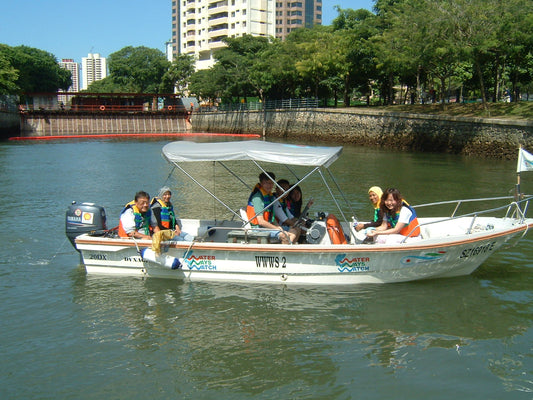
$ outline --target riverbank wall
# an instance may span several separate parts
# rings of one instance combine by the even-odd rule
[[[124,133],[168,133],[185,132],[191,128],[187,118],[181,115],[169,113],[142,113],[138,114],[118,113],[88,113],[84,114],[60,112],[33,112],[33,113],[20,113],[20,136],[33,137],[63,135],[103,134]]]
[[[329,142],[392,148],[399,150],[405,150],[448,153],[512,159],[517,158],[517,150],[520,145],[528,149],[533,149],[533,121],[515,121],[502,119],[443,116],[356,109],[299,109],[293,110],[242,111],[199,113],[193,115],[192,126],[194,131],[230,133],[251,133],[264,134],[267,139],[278,138],[302,140],[310,142]]]
[[[14,136],[18,136],[20,133],[20,120],[18,112],[14,112],[2,111],[0,109],[0,138],[3,139],[8,138]]]

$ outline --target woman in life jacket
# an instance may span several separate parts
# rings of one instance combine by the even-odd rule
[[[374,230],[367,233],[367,237],[374,238],[376,243],[387,244],[401,243],[408,235],[407,241],[420,239],[420,231],[419,224],[415,210],[403,199],[401,194],[398,189],[393,188],[389,188],[382,195],[380,208],[383,215],[383,221],[381,225]]]
[[[161,230],[166,230],[170,229],[175,231],[175,237],[171,240],[182,241],[194,241],[194,236],[182,231],[179,221],[176,217],[171,199],[172,194],[170,188],[164,187],[159,190],[158,196],[152,198],[151,209],[157,221],[158,225]]]
[[[372,186],[368,191],[369,199],[374,208],[374,212],[372,221],[366,223],[360,222],[355,226],[355,230],[359,231],[363,229],[370,229],[372,230],[382,225],[383,219],[383,215],[380,208],[381,200],[383,193],[382,189],[377,186]]]

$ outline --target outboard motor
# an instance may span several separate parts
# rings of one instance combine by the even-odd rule
[[[306,237],[307,243],[314,244],[320,244],[326,235],[327,229],[324,221],[314,221],[308,229],[307,228]]]
[[[101,206],[96,205],[92,203],[77,203],[75,200],[68,208],[66,214],[66,234],[72,245],[76,248],[74,240],[79,235],[90,232],[106,230],[106,218],[105,209]]]

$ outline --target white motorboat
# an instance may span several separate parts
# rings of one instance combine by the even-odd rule
[[[171,142],[162,148],[163,157],[207,195],[229,217],[181,218],[182,229],[196,237],[192,242],[167,241],[153,248],[152,241],[117,237],[113,230],[105,230],[105,209],[90,203],[73,203],[67,212],[66,221],[67,234],[79,252],[88,273],[131,275],[188,280],[248,281],[270,283],[327,285],[347,285],[365,283],[385,283],[460,276],[470,274],[501,247],[516,244],[533,224],[533,219],[525,217],[532,197],[519,195],[479,199],[458,200],[412,206],[417,210],[421,236],[414,241],[409,238],[398,244],[367,244],[362,242],[353,228],[353,213],[350,202],[342,192],[329,168],[341,155],[342,147],[303,146],[252,140],[248,141],[215,143]],[[210,189],[213,179],[202,165],[220,166],[213,175],[219,178],[224,171],[224,181],[231,179],[245,186],[244,192],[249,193],[250,187],[236,172],[235,165],[250,164],[255,174],[268,171],[265,167],[275,164],[292,172],[294,176],[303,176],[296,184],[306,181],[324,185],[323,193],[331,195],[332,210],[320,212],[312,219],[307,206],[299,220],[306,243],[287,245],[270,242],[268,232],[251,226],[245,212]],[[336,214],[347,244],[333,244],[337,241],[326,225],[326,216]],[[449,215],[426,217],[434,207],[451,209]],[[460,209],[467,205],[471,208],[478,202],[484,209],[461,214]],[[201,165],[192,172],[187,168],[196,163]]]

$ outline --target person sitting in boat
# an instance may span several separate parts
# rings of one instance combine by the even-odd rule
[[[154,197],[151,202],[151,210],[155,218],[156,218],[159,229],[164,230],[174,230],[175,234],[172,240],[181,241],[194,241],[194,236],[182,231],[179,220],[175,216],[173,205],[170,199],[172,195],[170,188],[164,187],[159,190],[158,196]]]
[[[302,191],[300,187],[301,186],[296,185],[291,191],[287,200],[288,207],[290,211],[294,217],[299,218],[301,214],[302,206]]]
[[[280,199],[274,203],[274,215],[277,222],[281,225],[292,226],[296,223],[297,219],[292,214],[288,206],[287,198],[288,194],[285,193],[290,189],[290,184],[288,180],[284,179],[280,179],[277,183],[277,187],[275,193],[275,197]]]
[[[127,237],[143,239],[151,239],[151,232],[156,232],[160,230],[156,220],[150,208],[150,197],[148,193],[144,191],[140,191],[135,194],[135,198],[125,206],[121,212],[118,233],[120,237]]]
[[[271,172],[266,173],[262,172],[259,176],[259,182],[254,188],[248,199],[247,212],[248,219],[253,227],[258,227],[272,230],[270,236],[279,239],[282,243],[287,244],[293,243],[297,238],[297,234],[294,229],[287,226],[284,228],[276,222],[273,210],[273,202],[275,198],[272,192],[274,185],[275,174]]]
[[[420,231],[419,224],[415,210],[404,201],[399,190],[394,188],[388,188],[382,196],[380,208],[383,215],[383,220],[382,225],[367,233],[367,236],[374,239],[376,243],[389,244],[400,243],[409,236],[407,240],[420,239]]]
[[[369,199],[374,208],[374,213],[372,221],[366,223],[360,222],[354,227],[357,232],[361,231],[362,229],[369,230],[373,230],[377,227],[381,226],[383,221],[383,215],[380,208],[381,198],[383,194],[382,189],[378,186],[372,186],[368,191]]]

